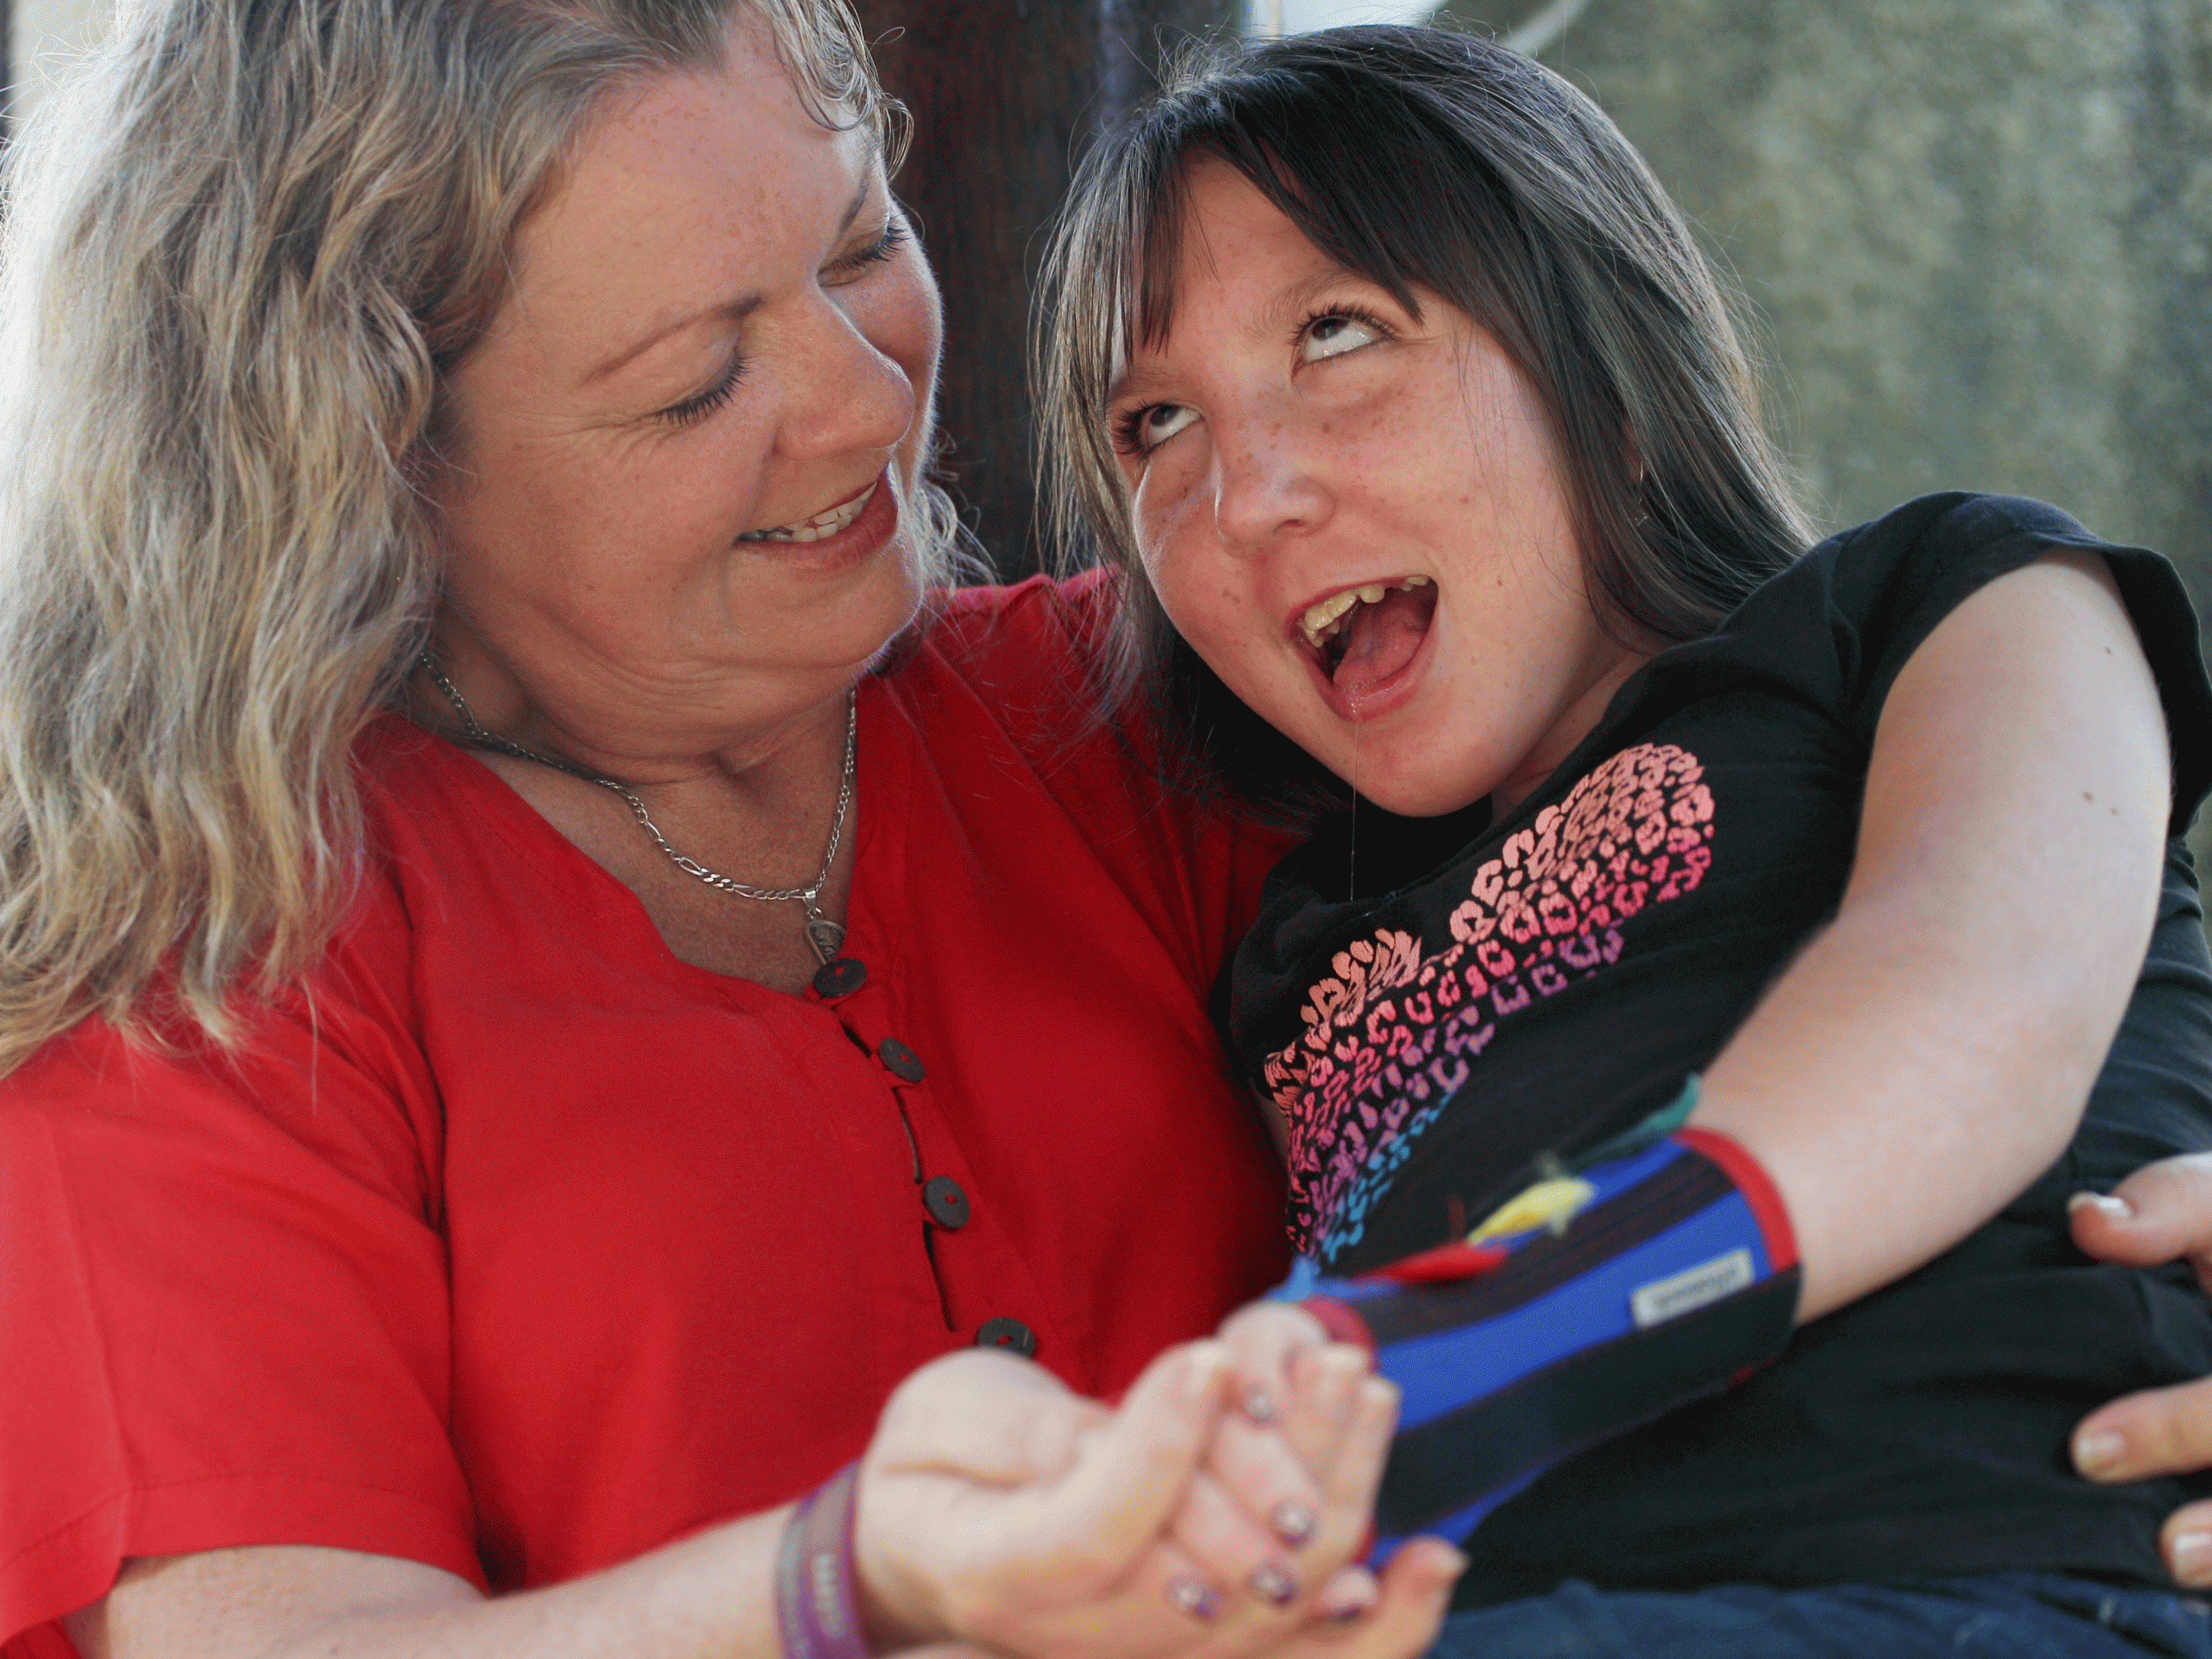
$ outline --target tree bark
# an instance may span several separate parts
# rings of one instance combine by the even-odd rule
[[[914,114],[914,143],[895,188],[913,212],[944,295],[947,349],[939,399],[949,485],[1002,580],[1037,570],[1032,432],[1024,346],[1041,231],[1060,200],[1082,144],[1156,89],[1158,61],[1192,37],[1213,38],[1234,28],[1237,0],[856,0],[886,83]]]

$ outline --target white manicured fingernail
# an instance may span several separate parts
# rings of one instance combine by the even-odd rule
[[[2185,1585],[2200,1587],[2212,1582],[2212,1532],[2189,1532],[2178,1534],[2173,1539],[2170,1551],[2170,1563],[2175,1579]]]
[[[2094,1477],[2117,1468],[2124,1458],[2127,1448],[2124,1437],[2116,1432],[2103,1430],[2078,1433],[2073,1443],[2073,1458],[2077,1470],[2085,1476]]]
[[[2067,1202],[2070,1213],[2093,1206],[2108,1218],[2118,1222],[2131,1221],[2135,1216],[2134,1209],[2125,1199],[2116,1194],[2100,1194],[2083,1192],[2072,1194]]]

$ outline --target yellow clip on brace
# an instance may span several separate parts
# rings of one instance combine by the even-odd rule
[[[1563,1177],[1540,1181],[1505,1203],[1467,1235],[1466,1243],[1478,1245],[1542,1228],[1548,1228],[1555,1235],[1563,1233],[1569,1223],[1598,1196],[1598,1188],[1578,1177]]]

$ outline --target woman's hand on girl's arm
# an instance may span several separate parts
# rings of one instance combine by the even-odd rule
[[[1801,1320],[1818,1317],[1923,1264],[1997,1213],[2067,1146],[2133,988],[2153,924],[2170,803],[2168,749],[2158,692],[2108,572],[2094,554],[2056,553],[1993,581],[1960,604],[1913,654],[1886,697],[1873,749],[1855,861],[1838,917],[1792,964],[1705,1074],[1695,1124],[1731,1134],[1762,1161],[1786,1196],[1803,1256]]]
[[[2107,1196],[2078,1195],[2072,1223],[2073,1238],[2085,1253],[2109,1263],[2144,1267],[2185,1259],[2212,1294],[2212,1153],[2170,1158],[2139,1170]],[[2078,1471],[2093,1480],[2120,1482],[2199,1471],[2212,1466],[2212,1377],[2194,1382],[2139,1392],[2104,1405],[2082,1421],[2073,1436],[2072,1455]],[[2212,1500],[2186,1505],[2169,1517],[2161,1537],[2169,1570],[2179,1583],[2198,1588],[2212,1585]]]

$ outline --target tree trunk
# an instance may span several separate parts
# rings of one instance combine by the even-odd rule
[[[1232,29],[1239,8],[1233,0],[856,0],[886,83],[914,114],[913,148],[895,188],[913,212],[944,294],[947,349],[939,401],[950,488],[1002,580],[1014,580],[1038,568],[1025,340],[1040,231],[1060,200],[1082,143],[1156,89],[1157,60],[1191,37],[1211,38]]]

